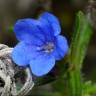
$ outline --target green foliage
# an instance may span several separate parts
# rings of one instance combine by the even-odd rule
[[[94,95],[95,96],[96,94],[96,84],[92,84],[92,82],[91,81],[87,81],[87,83],[86,81],[83,87],[83,92],[84,96],[88,96],[86,95],[90,96]]]
[[[79,13],[78,11],[76,22],[75,32],[74,32],[71,45],[69,59],[70,68],[69,72],[68,76],[69,74],[69,82],[68,82],[69,84],[70,96],[82,96],[83,94],[83,89],[82,91],[83,86],[83,82],[82,80],[83,78],[81,72],[82,64],[85,57],[86,52],[90,39],[90,38],[92,34],[92,30],[90,25],[85,15],[80,11]]]
[[[13,26],[10,26],[8,30],[11,34],[13,31]]]
[[[92,34],[92,29],[85,15],[80,11],[81,12],[78,12],[76,20],[76,24],[75,31],[73,35],[71,46],[70,53],[70,59],[72,63],[80,67],[82,65],[84,57],[85,57],[86,51],[87,48],[90,40],[90,38]]]

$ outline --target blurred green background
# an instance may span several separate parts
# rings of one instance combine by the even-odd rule
[[[87,3],[88,0],[0,0],[0,43],[2,43],[7,45],[11,47],[14,47],[17,43],[18,42],[15,37],[14,33],[12,30],[12,28],[16,21],[17,20],[21,18],[37,18],[39,14],[45,11],[47,11],[51,12],[58,17],[61,23],[62,30],[62,34],[64,34],[68,39],[69,44],[70,44],[71,38],[74,31],[74,29],[76,13],[80,10],[84,11],[85,7],[86,7]],[[96,34],[95,32],[96,30],[94,30],[94,34],[92,37],[89,47],[87,51],[86,57],[84,61],[83,70],[82,68],[83,75],[86,81],[87,80],[92,80],[94,83],[96,80],[96,44]],[[63,79],[59,79],[58,77],[58,80],[56,80],[53,82],[46,84],[45,84],[41,86],[35,86],[31,92],[29,96],[65,96],[67,88],[64,89],[64,85],[65,87],[66,85]],[[62,64],[63,64],[63,60],[60,62],[58,62],[58,65],[60,65],[64,67]],[[58,69],[55,73],[55,75],[58,75]],[[56,70],[54,67],[53,71]]]

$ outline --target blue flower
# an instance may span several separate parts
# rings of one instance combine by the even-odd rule
[[[46,12],[42,14],[41,15],[38,20],[27,18],[29,19],[22,19],[17,21],[14,27],[14,31],[18,40],[20,41],[13,50],[12,53],[12,58],[15,63],[19,66],[23,66],[25,67],[29,66],[33,74],[37,76],[42,76],[46,74],[54,67],[55,63],[56,60],[60,60],[61,59],[67,54],[68,50],[68,44],[66,38],[61,35],[60,36],[61,28],[58,19],[53,15],[50,13]]]

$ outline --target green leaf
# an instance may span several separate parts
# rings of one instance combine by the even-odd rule
[[[84,96],[87,94],[89,94],[89,96],[91,96],[95,94],[96,96],[96,84],[94,84],[90,81],[86,81],[88,82],[85,82],[83,88],[83,92]]]
[[[73,35],[71,46],[70,53],[70,59],[72,63],[78,66],[80,65],[81,66],[83,62],[86,52],[90,39],[90,38],[92,34],[92,29],[85,15],[80,11],[79,13],[78,11],[76,22],[76,27],[75,31]]]
[[[11,34],[13,31],[13,26],[10,26],[8,30]]]
[[[69,78],[68,76],[69,80],[68,82],[69,84],[70,96],[82,96],[82,89],[83,85],[81,71],[83,60],[84,60],[87,48],[92,34],[92,29],[86,17],[83,13],[84,12],[79,11],[81,12],[78,12],[76,20],[76,24],[75,31],[73,35],[71,46],[70,50],[69,61],[70,68],[69,73]]]

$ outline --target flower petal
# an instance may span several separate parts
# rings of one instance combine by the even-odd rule
[[[55,60],[53,56],[49,57],[51,56],[47,56],[42,55],[38,56],[36,59],[32,59],[30,63],[31,70],[34,75],[38,76],[42,76],[46,74],[53,68],[55,64]]]
[[[48,23],[52,26],[54,33],[55,36],[60,34],[61,30],[60,23],[58,19],[56,18],[58,17],[56,17],[50,13],[46,12],[42,14],[41,13],[40,19],[44,19],[48,21]]]
[[[39,31],[39,28],[37,26],[40,22],[33,19],[20,19],[22,20],[18,20],[14,27],[14,31],[18,40],[21,41],[23,41],[30,42],[30,40],[32,44],[36,44],[35,43],[40,45],[41,44],[45,41],[45,39],[44,35],[40,29]]]
[[[69,47],[68,49],[68,43],[66,38],[60,35],[56,37],[57,39],[56,43],[56,47],[52,54],[53,55],[54,55],[56,60],[58,60],[62,59],[68,52]]]
[[[12,58],[15,63],[20,66],[24,66],[28,65],[30,59],[35,57],[36,55],[36,46],[34,46],[27,44],[23,42],[20,42],[20,43],[16,45],[16,46],[13,50],[11,56],[12,54]]]
[[[54,29],[53,31],[52,27],[50,23],[49,24],[47,20],[43,19],[39,19],[40,23],[39,22],[38,26],[42,31],[45,37],[47,42],[51,42],[54,41]]]

